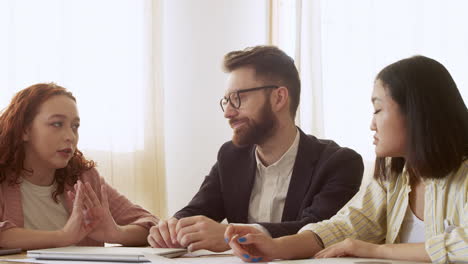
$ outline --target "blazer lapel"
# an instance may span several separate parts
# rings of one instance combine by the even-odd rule
[[[255,148],[253,147],[248,151],[248,155],[239,155],[237,158],[237,162],[232,162],[228,170],[234,173],[224,179],[229,179],[230,184],[225,186],[228,188],[225,197],[231,201],[230,203],[233,209],[229,214],[232,220],[229,222],[247,223],[250,198],[255,178],[256,171]]]
[[[313,141],[315,140],[306,135],[299,129],[300,133],[300,139],[296,158],[289,186],[284,208],[282,217],[282,221],[292,221],[297,219],[299,211],[302,205],[304,197],[305,197],[309,188],[311,181],[313,172],[315,168],[315,164],[319,158],[321,150],[316,148],[320,146]]]
[[[253,147],[247,161],[245,173],[245,180],[242,181],[242,188],[241,186],[242,193],[240,197],[240,202],[242,210],[240,212],[242,222],[247,223],[248,221],[248,214],[251,194],[253,187],[255,179],[256,173],[256,166],[255,151],[255,147]]]

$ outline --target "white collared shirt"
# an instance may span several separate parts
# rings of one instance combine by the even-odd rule
[[[255,180],[250,199],[248,215],[248,223],[265,222],[277,223],[281,222],[283,211],[296,157],[298,149],[300,134],[298,130],[297,131],[296,136],[292,144],[279,160],[267,167],[263,166],[256,149],[255,153],[257,164]]]

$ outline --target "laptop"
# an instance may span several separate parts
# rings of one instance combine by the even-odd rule
[[[137,247],[88,247],[73,246],[69,247],[53,248],[37,250],[31,250],[27,251],[27,257],[38,259],[61,260],[101,261],[130,262],[147,262],[151,261],[144,257],[144,254],[152,254],[169,258],[177,257],[186,253],[187,249],[175,248],[159,248]]]

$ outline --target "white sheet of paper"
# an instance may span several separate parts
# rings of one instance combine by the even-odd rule
[[[184,259],[177,258],[173,258],[173,259],[160,256],[153,254],[146,254],[144,253],[145,258],[151,261],[152,264],[164,264],[168,263],[173,264],[183,264],[187,263],[182,261]]]
[[[199,257],[203,256],[220,255],[232,255],[233,253],[232,249],[222,252],[215,252],[207,250],[199,250],[192,252],[187,253],[183,256],[190,257]]]
[[[311,259],[291,260],[273,261],[268,264],[420,264],[424,262],[399,261],[395,260],[379,259],[357,258],[327,258],[323,259]]]
[[[176,259],[182,261],[187,264],[246,264],[240,258],[233,256],[212,256],[208,257],[198,257],[186,258],[182,258]]]
[[[115,263],[122,264],[135,264],[135,262],[117,262],[97,261],[77,261],[57,260],[40,260],[32,258],[27,258],[29,259],[2,259],[2,261],[15,262],[24,263],[28,263],[49,264],[117,264]],[[148,263],[150,262],[142,262],[142,264]]]
[[[422,262],[399,261],[393,260],[376,259],[356,258],[331,258],[327,259],[312,259],[290,260],[286,260],[269,262],[269,264],[421,264]],[[245,264],[242,260],[234,256],[218,256],[206,257],[200,257],[178,258],[171,259],[155,255],[145,255],[145,257],[151,261],[151,264]],[[28,259],[1,259],[5,261],[23,263],[27,262],[31,263],[46,264],[75,264],[79,263],[88,264],[135,264],[135,262],[114,262],[92,261],[75,261],[53,260],[39,260],[30,258]],[[143,263],[149,263],[148,261]]]

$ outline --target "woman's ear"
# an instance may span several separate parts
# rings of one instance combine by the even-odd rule
[[[288,106],[289,93],[287,87],[283,86],[278,87],[280,88],[275,89],[274,94],[274,95],[272,98],[273,102],[272,103],[272,110],[276,112],[280,111],[281,110],[285,107],[289,107]]]
[[[30,133],[30,128],[26,128],[23,132],[22,138],[24,142],[25,142],[29,141],[30,135],[29,137]]]

